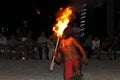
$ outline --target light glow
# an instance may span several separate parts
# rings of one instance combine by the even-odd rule
[[[72,13],[72,7],[68,7],[64,9],[62,8],[60,8],[60,10],[57,16],[58,16],[56,19],[57,23],[54,25],[53,30],[56,34],[58,38],[59,37],[62,36],[63,32],[68,25],[68,24],[70,21]]]

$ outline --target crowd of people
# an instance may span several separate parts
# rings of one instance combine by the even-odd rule
[[[5,34],[1,32],[0,35],[0,56],[1,58],[10,59],[14,58],[19,59],[45,59],[49,60],[50,56],[52,53],[51,54],[51,49],[53,49],[55,45],[55,43],[54,43],[52,38],[54,37],[51,35],[50,35],[47,37],[45,32],[43,31],[39,33],[37,34],[39,34],[36,40],[34,39],[33,38],[32,29],[29,27],[28,22],[27,20],[23,20],[22,24],[23,25],[19,27],[13,32],[15,33],[10,34],[6,36],[7,35],[3,35]]]
[[[120,34],[116,34],[111,42],[108,37],[104,36],[106,37],[94,36],[90,34],[89,34],[86,39],[84,45],[85,48],[87,52],[88,58],[91,58],[92,55],[96,55],[96,58],[99,60],[101,60],[101,57],[100,57],[102,53],[105,53],[108,57],[109,60],[114,60],[112,59],[116,60],[118,56],[117,57],[117,53],[119,53],[120,49]]]
[[[23,23],[22,28],[20,27],[16,29],[15,34],[11,34],[8,36],[6,36],[2,33],[0,33],[0,55],[1,59],[2,57],[11,59],[14,55],[16,58],[17,59],[22,59],[23,57],[27,59],[27,58],[34,59],[45,59],[49,60],[52,56],[52,52],[54,51],[56,44],[54,36],[54,34],[52,33],[48,35],[47,36],[45,31],[42,31],[38,36],[36,40],[35,41],[32,37],[32,31],[29,27],[28,25],[28,21],[27,20],[23,20]],[[108,37],[101,37],[97,35],[98,36],[94,36],[90,34],[88,34],[88,35],[83,42],[81,42],[79,41],[80,39],[79,37],[80,33],[78,34],[75,33],[75,29],[77,29],[75,25],[73,26],[74,27],[70,26],[73,31],[72,35],[75,35],[72,37],[76,38],[80,43],[84,43],[81,45],[84,47],[88,58],[91,58],[92,55],[96,55],[96,58],[99,60],[101,60],[101,56],[100,55],[105,52],[110,60],[115,59],[117,59],[117,51],[120,51],[120,36],[119,32],[118,34],[114,36],[113,41],[109,41]],[[75,36],[77,35],[78,37]]]

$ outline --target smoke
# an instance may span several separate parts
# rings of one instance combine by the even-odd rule
[[[80,13],[83,7],[83,5],[85,2],[85,0],[69,0],[69,5],[73,7],[75,13]]]
[[[90,9],[98,8],[103,6],[107,0],[69,0],[69,4],[75,8],[75,12],[80,12],[82,8],[82,5],[86,3],[87,4],[87,8]]]
[[[102,7],[106,2],[108,0],[87,0],[88,8],[91,9]]]

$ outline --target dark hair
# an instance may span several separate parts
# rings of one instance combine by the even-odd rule
[[[68,37],[73,36],[73,30],[69,27],[67,27],[64,31],[64,36]]]

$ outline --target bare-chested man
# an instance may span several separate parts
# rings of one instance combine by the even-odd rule
[[[60,42],[58,47],[56,53],[54,53],[55,57],[55,62],[58,63],[62,63],[63,61],[64,65],[64,80],[81,80],[82,76],[82,70],[81,72],[82,68],[82,60],[86,63],[84,64],[87,64],[88,63],[87,56],[84,49],[80,44],[75,38],[70,35],[72,35],[72,31],[68,28],[66,30],[65,28],[64,34],[65,35],[60,38]],[[81,57],[82,59],[81,61]]]

